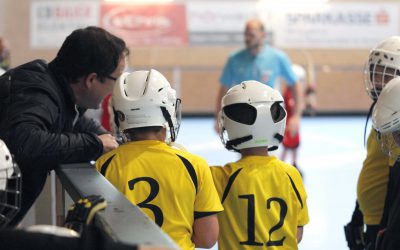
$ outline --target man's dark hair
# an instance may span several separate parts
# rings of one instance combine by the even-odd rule
[[[117,67],[121,57],[130,53],[124,41],[120,38],[115,36],[103,29],[98,27],[91,26],[82,29],[78,29],[72,32],[64,41],[55,59],[58,69],[62,72],[69,82],[73,83],[77,82],[79,78],[91,73],[97,73],[101,81],[107,76],[114,72]]]

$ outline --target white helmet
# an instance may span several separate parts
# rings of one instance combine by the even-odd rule
[[[377,130],[378,134],[378,138],[381,144],[382,150],[391,157],[397,159],[400,155],[400,86],[400,78],[398,77],[388,82],[385,87],[380,94],[380,95],[373,110],[372,117],[373,127]]]
[[[277,149],[283,138],[286,121],[286,112],[282,105],[283,98],[279,92],[266,85],[256,81],[245,81],[240,84],[230,88],[223,98],[221,104],[221,110],[219,116],[220,136],[223,143],[227,149],[231,149],[237,151],[241,149],[253,147],[262,147],[267,146],[269,150],[273,150]]]
[[[369,59],[365,67],[364,74],[364,81],[367,93],[373,100],[377,99],[385,84],[395,77],[400,76],[400,36],[392,36],[379,43],[374,49],[370,51]]]
[[[0,228],[5,227],[14,217],[20,208],[21,200],[21,176],[20,171],[18,167],[14,162],[11,154],[4,142],[0,139]]]
[[[179,130],[181,116],[180,109],[180,100],[176,96],[176,91],[172,89],[167,79],[157,70],[152,69],[149,71],[135,71],[131,73],[123,73],[118,79],[113,91],[112,99],[112,103],[115,115],[115,120],[119,129],[123,131],[131,128],[135,128],[155,126],[159,126],[167,128],[170,132],[168,137],[171,141],[175,141]]]

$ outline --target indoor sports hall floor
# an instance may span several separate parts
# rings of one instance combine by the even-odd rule
[[[344,236],[343,227],[350,219],[355,203],[357,178],[366,153],[363,143],[363,137],[365,121],[365,116],[357,117],[304,117],[301,126],[301,144],[298,162],[304,174],[304,181],[308,196],[308,202],[310,222],[304,229],[303,239],[299,246],[300,250],[343,250],[348,249]],[[224,149],[217,134],[213,131],[213,118],[183,118],[177,142],[185,146],[187,150],[203,157],[212,165],[220,165],[237,159],[237,155]],[[213,249],[218,249],[215,245]]]

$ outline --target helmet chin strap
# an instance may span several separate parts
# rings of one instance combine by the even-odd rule
[[[167,109],[164,107],[160,107],[163,115],[165,119],[168,123],[168,125],[170,129],[171,141],[174,142],[176,138],[175,133],[175,131],[171,116]]]
[[[274,136],[274,138],[278,140],[280,144],[282,142],[284,137],[283,136],[283,135],[276,133]],[[269,147],[268,150],[269,151],[274,151],[278,149],[278,146],[271,146],[273,147]]]
[[[242,143],[250,140],[254,138],[253,137],[252,135],[247,135],[249,136],[246,136],[239,138],[227,141],[226,142],[225,147],[229,150],[234,150],[238,152],[240,150],[238,150],[232,147],[235,146],[236,146]]]

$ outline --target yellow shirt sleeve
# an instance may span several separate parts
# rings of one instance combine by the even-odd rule
[[[218,195],[211,173],[210,169],[205,161],[199,161],[200,166],[199,167],[199,184],[194,209],[195,207],[195,212],[217,212],[224,211]]]
[[[221,199],[226,185],[226,181],[227,177],[225,173],[224,168],[220,166],[212,166],[210,168],[213,180],[214,183],[220,199]]]

